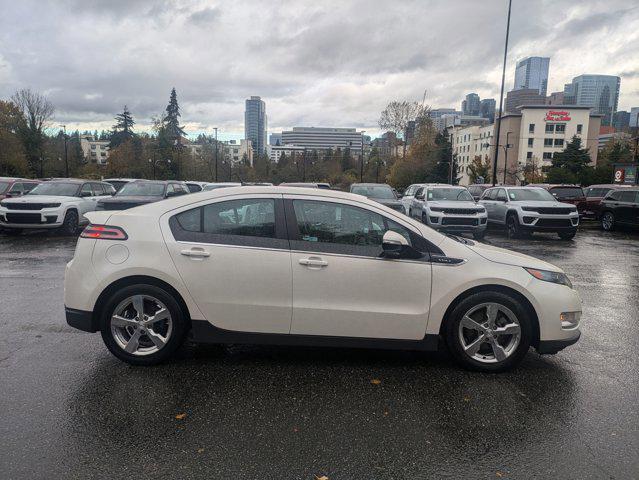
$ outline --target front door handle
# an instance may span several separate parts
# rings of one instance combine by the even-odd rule
[[[197,248],[193,248],[193,249],[186,250],[182,250],[180,253],[185,256],[195,258],[205,258],[210,256],[210,253],[202,249]]]
[[[328,262],[327,262],[323,260],[319,257],[309,257],[307,258],[303,258],[299,259],[299,264],[311,267],[324,267],[328,266]]]

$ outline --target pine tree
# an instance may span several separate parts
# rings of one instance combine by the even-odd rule
[[[555,153],[552,160],[552,165],[548,172],[546,179],[547,183],[579,183],[581,178],[587,176],[588,172],[591,168],[590,166],[591,158],[587,148],[581,148],[581,138],[574,136],[563,151]]]
[[[114,148],[129,140],[135,136],[133,132],[133,127],[135,123],[131,114],[128,110],[127,106],[125,104],[123,112],[115,116],[116,123],[113,127],[113,132],[111,136],[109,147]]]
[[[169,139],[174,141],[185,134],[183,129],[180,125],[179,120],[180,115],[176,92],[175,88],[172,88],[169,103],[166,108],[166,114],[162,121],[164,130]]]

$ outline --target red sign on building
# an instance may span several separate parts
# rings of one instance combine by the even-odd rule
[[[570,113],[567,111],[558,111],[550,110],[546,113],[545,120],[548,121],[569,121],[571,120]]]

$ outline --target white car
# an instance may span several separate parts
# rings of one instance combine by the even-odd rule
[[[211,183],[207,183],[203,186],[203,190],[206,191],[216,190],[216,189],[233,187],[242,186],[242,184],[241,183],[233,182],[209,182]]]
[[[18,233],[25,229],[59,229],[62,233],[71,235],[77,232],[79,226],[89,223],[85,214],[96,209],[98,201],[105,198],[110,198],[115,192],[115,188],[110,184],[105,182],[77,179],[56,179],[39,184],[23,197],[1,200],[0,205],[0,226],[12,233]]]
[[[448,237],[377,202],[361,196],[341,192],[280,186],[227,188],[173,198],[121,212],[89,212],[91,223],[80,236],[73,259],[66,267],[64,295],[67,323],[81,330],[101,333],[105,344],[116,357],[131,364],[150,365],[166,359],[180,347],[187,335],[201,342],[393,348],[412,350],[436,350],[442,337],[455,359],[467,368],[496,372],[515,366],[533,345],[539,353],[554,353],[576,342],[580,335],[581,299],[559,267],[531,257],[462,239]]]

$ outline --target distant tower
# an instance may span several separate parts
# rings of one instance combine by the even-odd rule
[[[257,155],[261,155],[265,153],[267,141],[267,118],[265,106],[265,102],[258,96],[252,96],[245,101],[245,138],[251,141],[254,151]]]
[[[516,66],[514,87],[513,90],[530,89],[534,89],[538,90],[539,94],[545,97],[547,93],[550,57],[527,57],[517,62]]]

